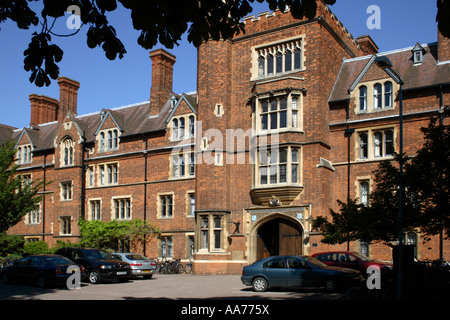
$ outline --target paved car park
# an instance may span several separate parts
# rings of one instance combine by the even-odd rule
[[[279,290],[275,289],[260,293],[253,292],[250,287],[244,286],[240,279],[240,275],[211,275],[157,274],[151,279],[143,279],[135,278],[123,284],[115,280],[110,280],[100,284],[90,284],[82,282],[79,289],[56,288],[44,289],[34,286],[19,284],[0,284],[0,300],[7,300],[134,300],[183,300],[198,299],[243,300],[247,299],[254,300],[340,300],[344,299],[344,293],[327,293],[324,289],[312,288],[306,288],[299,290]]]

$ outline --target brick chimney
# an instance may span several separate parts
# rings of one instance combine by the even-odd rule
[[[438,59],[439,62],[446,61],[450,60],[450,38],[448,38],[442,35],[438,28],[438,42],[437,46],[438,51],[437,55]]]
[[[173,66],[176,60],[176,57],[170,53],[162,49],[158,49],[150,52],[150,57],[152,61],[152,84],[150,92],[150,115],[157,115],[171,96],[172,92],[173,76]]]
[[[30,126],[34,127],[44,123],[52,122],[57,120],[58,111],[59,107],[59,103],[56,99],[41,95],[32,94],[28,96],[31,103],[31,117]]]
[[[357,38],[357,42],[360,46],[363,52],[368,55],[372,55],[378,53],[378,47],[369,35],[365,35]]]
[[[58,121],[61,122],[63,121],[69,111],[71,111],[75,116],[77,113],[77,92],[80,86],[79,82],[66,77],[59,77],[57,81],[60,87],[59,111],[58,114]]]

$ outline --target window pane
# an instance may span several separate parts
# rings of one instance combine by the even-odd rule
[[[261,129],[263,130],[267,130],[268,128],[268,114],[264,114],[262,115],[261,116]]]
[[[261,108],[263,113],[268,112],[268,101],[262,101],[261,104]]]
[[[272,111],[276,111],[278,108],[278,101],[276,100],[272,100],[270,103],[270,110]]]
[[[361,86],[359,90],[359,110],[362,111],[367,110],[367,89],[365,86]]]
[[[393,135],[393,131],[389,130],[388,130],[386,131],[385,132],[385,150],[386,156],[392,156],[394,152]]]
[[[267,184],[267,167],[260,167],[260,184]]]
[[[368,203],[369,185],[370,184],[366,181],[362,181],[360,185],[360,195],[361,199],[360,200],[361,204],[367,205]]]
[[[265,74],[265,58],[262,56],[260,56],[258,62],[258,77],[263,77]]]
[[[279,182],[281,183],[285,183],[287,180],[287,176],[286,172],[287,166],[284,164],[279,166],[279,176],[280,174]]]
[[[360,133],[360,158],[364,159],[367,158],[368,154],[367,144],[367,140],[368,138],[366,133],[362,133],[361,135]]]
[[[292,69],[292,52],[289,50],[287,50],[285,54],[285,72],[291,71]]]
[[[278,53],[276,56],[276,73],[280,73],[283,72],[283,57],[281,53]]]
[[[381,91],[381,84],[375,84],[374,87],[374,108],[382,108]]]
[[[270,168],[270,183],[272,184],[277,183],[277,167],[276,165],[272,165]]]
[[[392,83],[390,82],[386,82],[384,86],[385,95],[384,93],[385,101],[385,107],[389,107],[392,106]]]
[[[301,69],[302,65],[301,64],[301,53],[300,49],[297,49],[294,53],[294,69]]]
[[[297,163],[298,161],[298,150],[296,149],[292,149],[291,153],[292,155],[292,161],[293,163]]]
[[[281,111],[280,114],[280,128],[286,128],[287,126],[287,111]]]
[[[216,249],[220,249],[221,247],[221,231],[219,230],[214,230],[214,248]]]
[[[270,129],[277,129],[278,127],[278,116],[277,118],[278,114],[276,113],[271,113],[270,116]]]
[[[292,168],[291,176],[292,182],[293,183],[297,183],[298,181],[298,165],[296,164],[292,164],[291,168]]]
[[[375,157],[379,157],[383,155],[382,146],[382,133],[380,132],[376,132],[374,135],[374,155]]]
[[[267,75],[272,75],[274,72],[274,56],[272,55],[268,55],[267,60]]]

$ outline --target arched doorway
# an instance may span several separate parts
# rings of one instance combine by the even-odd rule
[[[277,255],[302,255],[302,230],[300,225],[292,220],[280,217],[277,217],[266,222],[258,228],[257,232],[256,261],[270,256]]]

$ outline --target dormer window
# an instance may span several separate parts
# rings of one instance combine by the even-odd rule
[[[17,148],[17,163],[20,164],[27,164],[32,162],[32,146],[30,145],[22,145]]]
[[[413,49],[412,51],[413,53],[413,59],[414,65],[422,63],[423,59],[424,48],[423,50],[423,48],[418,42]]]
[[[171,140],[174,141],[178,141],[186,139],[194,138],[195,134],[195,115],[185,115],[183,116],[174,117],[171,122],[171,131],[172,129]]]
[[[111,129],[107,130],[104,130],[99,133],[99,152],[105,152],[109,151],[118,150],[119,148],[119,130],[117,129]]]

